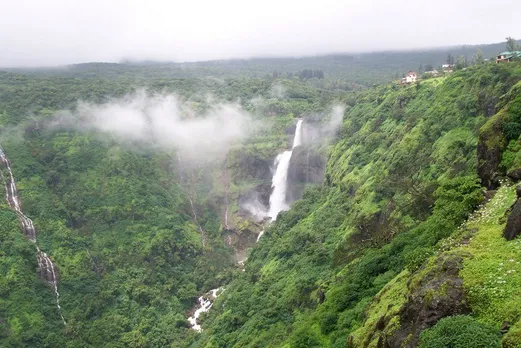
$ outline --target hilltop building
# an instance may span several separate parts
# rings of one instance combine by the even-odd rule
[[[418,75],[416,72],[410,71],[409,71],[406,76],[402,78],[401,83],[404,84],[409,84],[417,81],[418,77]]]
[[[513,59],[517,58],[521,58],[521,51],[515,51],[511,52],[507,51],[499,54],[496,58],[496,63],[505,62],[509,62]]]

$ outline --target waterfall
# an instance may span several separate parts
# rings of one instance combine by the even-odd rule
[[[4,182],[5,194],[8,205],[15,211],[18,216],[21,226],[22,233],[32,242],[35,244],[37,251],[37,258],[40,275],[43,279],[53,286],[56,298],[56,302],[57,308],[64,325],[67,325],[61,312],[60,299],[60,295],[58,291],[58,277],[56,268],[49,256],[39,248],[39,247],[36,243],[36,232],[32,220],[25,215],[21,210],[20,201],[9,160],[1,148],[0,149],[0,161],[6,168],[9,174],[8,180],[6,180],[2,173],[2,178]]]
[[[196,331],[201,332],[202,330],[201,326],[198,323],[198,319],[201,314],[209,311],[213,304],[215,300],[224,289],[223,287],[211,290],[204,295],[198,298],[198,304],[197,308],[192,316],[188,318],[189,323],[191,324],[191,328]]]
[[[279,212],[290,208],[286,201],[287,179],[290,162],[294,147],[301,145],[302,137],[302,119],[297,122],[292,149],[284,151],[277,156],[274,163],[276,169],[272,179],[272,186],[273,190],[269,199],[270,206],[269,208],[268,215],[273,222],[276,219]]]

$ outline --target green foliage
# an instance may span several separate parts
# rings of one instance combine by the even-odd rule
[[[413,272],[419,269],[432,254],[433,252],[431,248],[418,248],[411,251],[405,255],[406,268],[411,272]]]
[[[504,337],[501,343],[504,348],[517,348],[521,347],[521,320],[519,321],[518,321],[510,328],[508,332]]]
[[[474,218],[469,221],[467,228],[473,228],[478,229],[470,244],[462,249],[473,256],[464,261],[465,268],[460,272],[467,292],[467,300],[473,311],[479,318],[490,322],[503,323],[504,321],[515,322],[521,317],[521,303],[520,299],[521,279],[521,267],[518,263],[521,257],[520,240],[507,241],[501,236],[505,222],[503,217],[515,200],[515,191],[514,187],[506,185],[499,189],[495,196],[489,203],[476,213]]]
[[[513,264],[508,282],[494,278],[500,264],[519,258],[517,244],[500,239],[501,219],[513,197],[514,189],[506,187],[481,212],[462,225],[484,199],[477,175],[476,148],[479,130],[487,143],[503,150],[511,139],[503,158],[504,168],[511,168],[519,162],[517,83],[521,77],[519,64],[482,64],[413,86],[385,85],[344,95],[345,84],[338,84],[327,75],[338,70],[324,70],[324,79],[272,78],[249,78],[239,76],[265,73],[249,63],[238,69],[234,62],[227,67],[207,63],[183,70],[167,64],[149,67],[97,64],[73,67],[67,72],[0,73],[0,125],[3,129],[2,144],[11,160],[26,214],[34,219],[42,249],[48,251],[59,268],[63,313],[69,325],[64,329],[57,314],[52,291],[36,277],[33,245],[21,238],[15,216],[4,203],[0,208],[1,262],[4,277],[0,282],[0,346],[100,346],[281,347],[344,346],[350,334],[361,346],[375,344],[374,327],[383,316],[387,316],[386,335],[400,327],[400,308],[407,299],[409,280],[420,276],[431,255],[448,249],[470,253],[461,272],[469,304],[479,322],[469,317],[447,319],[423,335],[425,345],[463,337],[482,337],[482,342],[499,341],[480,321],[498,324],[519,321],[519,273]],[[266,123],[249,143],[237,144],[224,161],[180,169],[175,153],[145,147],[138,150],[89,133],[45,126],[56,110],[75,107],[78,99],[99,103],[143,87],[153,91],[175,92],[203,110],[209,106],[204,94],[210,91],[218,100],[242,101],[244,107]],[[272,164],[273,156],[288,144],[286,129],[302,114],[319,118],[333,100],[347,104],[343,125],[336,142],[320,151],[330,150],[324,185],[310,186],[288,212],[282,212],[249,254],[245,272],[238,271],[226,242],[221,220],[225,192],[229,209],[236,211],[235,199],[244,191],[269,180],[269,172],[258,170]],[[225,283],[227,287],[204,319],[204,331],[199,335],[187,328],[186,315],[200,294]],[[454,245],[469,228],[476,231],[472,240]],[[214,72],[223,79],[195,77]],[[249,229],[251,225],[237,219],[238,228]],[[360,85],[381,79],[367,76]],[[330,63],[345,57],[323,58]],[[298,63],[294,71],[307,69]],[[478,327],[484,336],[474,335]],[[207,235],[202,243],[201,228]],[[358,89],[357,82],[348,88]]]
[[[2,247],[0,251],[0,271],[2,275],[0,279],[0,342],[3,347],[17,347],[28,346],[55,347],[64,345],[64,337],[61,329],[63,325],[56,308],[55,301],[51,287],[38,277],[36,270],[37,266],[36,251],[32,243],[24,239],[20,232],[16,214],[9,209],[5,203],[0,202],[0,243]]]
[[[500,340],[500,333],[498,329],[480,323],[470,316],[461,315],[441,319],[434,327],[426,330],[421,335],[421,348],[454,348],[481,347],[486,348],[501,347]]]
[[[285,333],[308,332],[325,346],[345,344],[347,336],[353,332],[363,342],[373,342],[370,333],[374,325],[388,310],[386,303],[396,303],[399,311],[398,297],[404,299],[407,289],[403,286],[400,296],[393,297],[400,287],[396,286],[387,291],[392,301],[382,295],[381,306],[374,297],[403,271],[419,271],[432,254],[442,247],[444,239],[458,233],[461,225],[483,200],[482,188],[475,173],[477,136],[493,100],[506,92],[521,76],[516,65],[499,67],[491,64],[483,64],[442,79],[422,84],[421,88],[384,86],[362,92],[345,100],[353,107],[348,108],[339,140],[331,150],[324,187],[311,190],[287,212],[281,214],[250,254],[244,277],[231,283],[222,299],[227,312],[214,311],[210,314],[209,331],[218,346],[250,346],[248,337],[263,337],[267,346],[281,346],[292,343],[289,338],[283,338]],[[233,313],[237,326],[228,325],[227,313]],[[397,315],[389,329],[400,324]],[[203,346],[210,336],[203,335],[200,342]],[[499,78],[509,82],[499,87]],[[408,277],[402,277],[404,285]],[[269,331],[273,338],[265,336]]]

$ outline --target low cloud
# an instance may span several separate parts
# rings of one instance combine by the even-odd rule
[[[72,127],[84,130],[97,131],[111,136],[118,140],[128,141],[166,149],[174,149],[178,150],[187,157],[201,159],[211,159],[225,154],[233,144],[247,137],[252,132],[252,117],[237,104],[217,103],[206,109],[204,114],[198,113],[194,104],[189,102],[184,102],[174,95],[152,95],[142,90],[125,97],[102,104],[94,104],[86,102],[79,102],[75,111],[62,112],[57,119],[55,125]]]
[[[342,126],[343,118],[345,110],[345,106],[343,105],[336,105],[332,107],[331,115],[327,127],[327,131],[334,133],[336,133],[340,128]]]

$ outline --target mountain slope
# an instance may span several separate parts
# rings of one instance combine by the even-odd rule
[[[478,297],[477,304],[465,305],[472,297],[468,290],[472,282],[482,282],[486,279],[469,280],[463,275],[463,285],[459,279],[460,269],[466,274],[467,259],[460,256],[445,258],[439,255],[461,232],[458,228],[484,199],[477,171],[477,148],[479,131],[489,117],[497,113],[517,94],[507,94],[521,77],[520,64],[501,65],[488,64],[470,68],[445,78],[425,80],[416,85],[404,87],[390,85],[366,91],[346,100],[351,107],[346,111],[340,138],[331,151],[324,186],[309,190],[301,200],[279,218],[255,247],[247,263],[246,272],[232,282],[216,303],[216,309],[207,319],[202,338],[194,346],[217,347],[278,347],[349,346],[416,345],[422,330],[435,324],[439,318],[460,313],[471,313],[481,320],[478,307],[487,305]],[[436,291],[443,293],[448,285],[456,290],[441,297],[439,311],[426,312],[422,299],[435,297]],[[502,208],[495,210],[498,217],[511,203],[511,190],[500,199]],[[501,314],[490,321],[498,333],[502,323]],[[501,230],[502,222],[494,221],[495,231]],[[405,322],[406,313],[419,322]],[[405,307],[410,291],[414,300]],[[511,313],[509,321],[520,317]],[[475,233],[473,224],[465,227]]]

